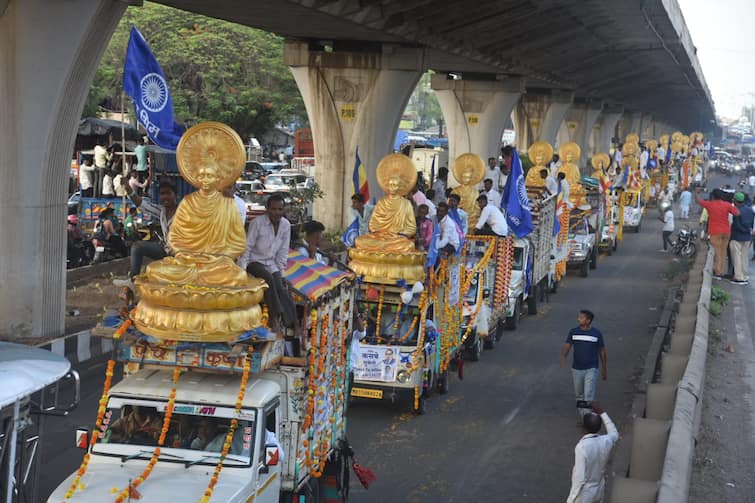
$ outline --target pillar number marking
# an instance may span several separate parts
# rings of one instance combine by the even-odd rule
[[[472,126],[477,126],[479,122],[479,116],[474,114],[472,114],[468,116],[467,120],[469,125]]]
[[[342,120],[348,121],[352,121],[356,118],[357,112],[356,107],[352,104],[346,104],[341,107],[340,112],[340,116]]]

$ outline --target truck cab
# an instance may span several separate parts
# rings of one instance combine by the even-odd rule
[[[202,494],[207,486],[234,417],[239,421],[232,438],[231,449],[223,464],[223,476],[215,487],[213,499],[233,503],[253,500],[268,503],[278,502],[281,485],[281,473],[290,471],[290,463],[285,465],[280,461],[297,456],[288,413],[289,408],[285,370],[266,372],[264,377],[249,380],[240,414],[235,416],[234,412],[241,376],[188,372],[182,374],[176,386],[176,399],[165,445],[161,448],[160,461],[144,487],[141,500],[145,502],[192,501]],[[91,459],[86,477],[86,490],[76,497],[76,501],[91,502],[109,501],[114,498],[112,488],[122,490],[146,468],[157,442],[172,388],[172,372],[168,370],[143,369],[114,386],[109,394],[99,442],[90,450]],[[50,503],[63,501],[75,472],[47,499]]]
[[[591,221],[591,217],[596,217],[588,212],[580,212],[570,218],[569,225],[569,252],[567,265],[579,267],[581,277],[587,277],[590,269],[595,269],[597,265],[597,261],[598,249],[596,245],[596,237],[594,224]]]
[[[642,217],[644,212],[644,208],[640,192],[634,191],[624,192],[624,206],[623,210],[624,214],[623,223],[624,228],[632,230],[636,233],[640,231]]]

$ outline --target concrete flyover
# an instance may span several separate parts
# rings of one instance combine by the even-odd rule
[[[444,113],[454,114],[459,125],[451,131],[452,150],[477,149],[482,156],[496,151],[502,121],[495,114],[519,116],[533,139],[587,139],[593,150],[605,150],[617,124],[628,124],[638,132],[677,129],[706,131],[713,114],[713,104],[676,0],[495,0],[282,0],[277,2],[225,0],[164,0],[159,3],[279,33],[288,39],[286,57],[304,97],[314,131],[321,183],[337,197],[346,196],[356,146],[369,172],[389,150],[398,119],[420,74],[429,68],[464,85],[437,82],[436,89],[445,94]],[[64,327],[65,179],[78,119],[98,62],[125,8],[141,0],[0,0],[0,178],[0,224],[6,233],[0,243],[0,338],[23,339],[60,336]],[[315,214],[330,227],[344,227],[344,205]],[[621,114],[633,114],[631,120],[621,120]],[[62,26],[76,26],[76,30],[61,30]]]

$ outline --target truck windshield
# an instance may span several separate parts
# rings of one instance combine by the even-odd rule
[[[369,344],[387,344],[413,346],[417,344],[420,312],[418,306],[392,304],[384,303],[382,307],[382,312],[380,318],[380,330],[377,332],[377,322],[378,302],[361,302],[359,311],[366,312],[367,316],[366,337],[365,342]]]
[[[523,270],[523,265],[524,249],[520,247],[514,247],[513,262],[512,269],[519,271]]]
[[[479,273],[476,273],[470,281],[470,285],[464,297],[465,302],[471,305],[476,304],[477,300],[477,296],[479,283]]]
[[[99,441],[91,451],[96,454],[124,456],[126,460],[141,457],[149,458],[153,450],[144,448],[157,446],[164,420],[166,402],[115,397],[111,397],[107,406]],[[167,454],[166,461],[192,462],[194,464],[217,464],[217,456],[221,451],[235,411],[233,407],[223,407],[189,404],[175,404],[165,442],[163,452]],[[255,410],[242,410],[238,418],[238,425],[232,439],[230,451],[224,463],[230,466],[249,466],[254,445]]]

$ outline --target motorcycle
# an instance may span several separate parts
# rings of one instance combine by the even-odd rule
[[[697,231],[691,229],[687,226],[680,229],[676,240],[672,244],[672,249],[673,253],[682,257],[689,259],[693,258],[697,252],[697,248],[695,242],[698,238]]]

